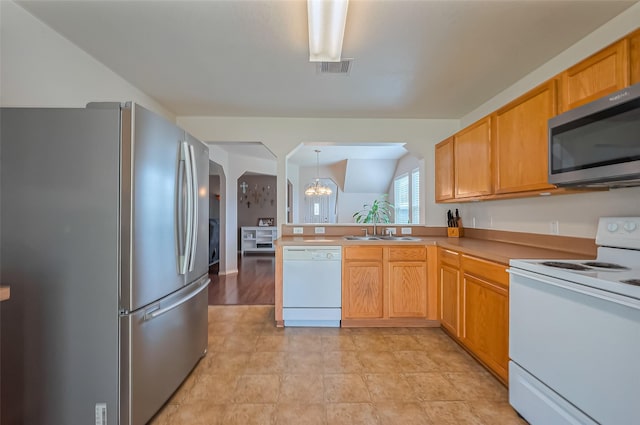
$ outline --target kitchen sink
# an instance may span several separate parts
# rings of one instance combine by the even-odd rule
[[[344,237],[346,240],[363,241],[377,241],[381,240],[388,241],[417,241],[421,239],[415,237],[409,236],[346,236]]]
[[[420,240],[419,238],[410,236],[382,236],[378,238],[381,240],[401,241],[416,241]]]

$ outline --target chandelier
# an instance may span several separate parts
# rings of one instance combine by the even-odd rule
[[[306,196],[327,196],[332,194],[332,189],[329,187],[320,183],[319,172],[319,156],[320,150],[315,150],[317,158],[316,163],[316,177],[314,181],[306,187],[305,192],[304,192]]]

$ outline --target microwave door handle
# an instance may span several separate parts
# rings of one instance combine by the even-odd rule
[[[193,271],[195,263],[196,249],[197,245],[198,223],[198,181],[196,160],[194,147],[190,144],[189,149],[191,170],[192,186],[192,210],[191,221],[192,219],[191,228],[192,232],[190,254],[188,271]]]

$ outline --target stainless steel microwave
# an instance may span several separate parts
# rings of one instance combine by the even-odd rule
[[[549,183],[559,186],[588,187],[617,187],[640,186],[640,83],[639,83],[554,117],[548,121],[549,163]]]

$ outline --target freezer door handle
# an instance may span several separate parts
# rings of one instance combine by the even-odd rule
[[[207,279],[202,282],[199,287],[181,299],[175,302],[164,308],[160,308],[160,304],[157,304],[149,308],[145,313],[144,320],[146,321],[151,320],[168,312],[176,308],[185,303],[196,296],[205,289],[206,289],[211,281],[208,277]]]
[[[191,177],[192,181],[191,186],[191,205],[192,213],[190,216],[192,221],[191,226],[192,235],[191,240],[191,246],[189,252],[189,261],[188,270],[193,271],[195,260],[195,253],[197,245],[198,217],[198,182],[194,147],[190,144],[189,149],[191,172]]]

